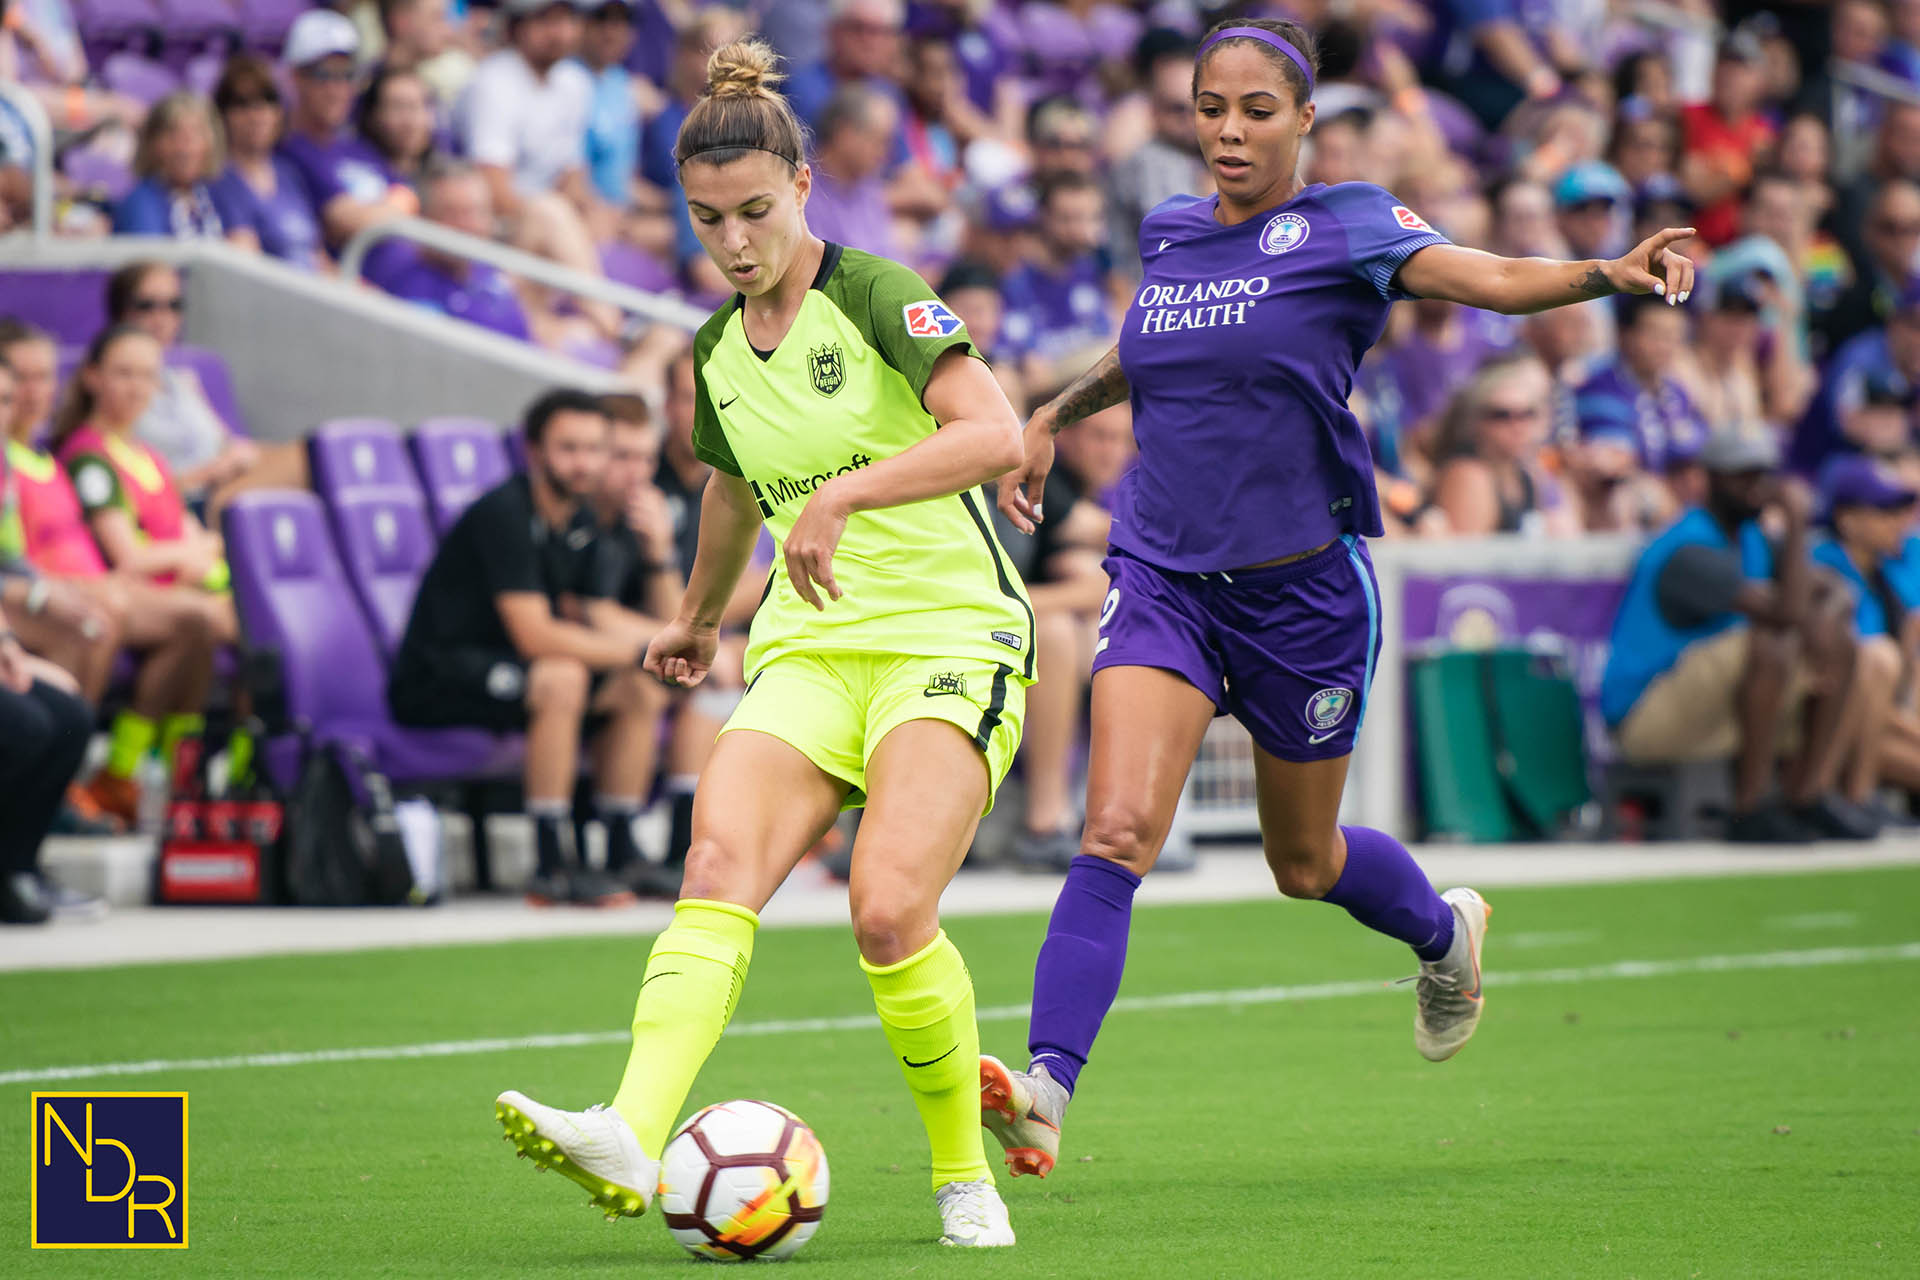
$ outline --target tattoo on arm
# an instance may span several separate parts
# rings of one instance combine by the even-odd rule
[[[1117,344],[1089,370],[1071,384],[1047,406],[1053,417],[1053,431],[1056,435],[1062,429],[1092,414],[1121,402],[1128,395],[1128,383],[1121,368]]]
[[[1600,268],[1596,267],[1589,270],[1573,283],[1576,291],[1588,297],[1598,298],[1612,295],[1617,291]]]

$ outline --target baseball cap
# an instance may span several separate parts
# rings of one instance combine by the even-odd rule
[[[1596,161],[1589,161],[1572,167],[1565,172],[1555,186],[1554,195],[1558,207],[1565,208],[1597,200],[1605,200],[1616,205],[1628,203],[1632,195],[1625,180],[1612,166]]]
[[[1776,470],[1780,463],[1779,447],[1772,434],[1763,430],[1723,428],[1709,436],[1698,457],[1699,462],[1709,473],[1726,474]]]
[[[1920,397],[1912,384],[1895,369],[1875,369],[1864,373],[1861,382],[1861,403],[1870,406],[1887,406],[1909,409],[1913,408]]]
[[[981,219],[989,230],[1000,232],[1025,229],[1033,225],[1037,217],[1037,200],[1032,188],[1023,182],[1012,182],[988,190],[982,199]]]
[[[340,55],[357,58],[360,44],[358,33],[352,21],[340,13],[326,9],[314,9],[301,14],[290,27],[283,49],[283,60],[286,65],[298,69],[308,67],[329,57]]]
[[[1642,183],[1634,196],[1634,206],[1637,213],[1642,213],[1658,205],[1671,204],[1680,206],[1690,211],[1696,208],[1696,203],[1676,177],[1667,173],[1655,173]]]
[[[1748,272],[1723,279],[1703,281],[1695,287],[1707,295],[1701,301],[1710,311],[1743,311],[1757,314],[1765,309],[1766,301],[1760,289],[1760,273]]]
[[[589,7],[578,0],[505,0],[502,8],[505,14],[511,17],[524,17],[542,13],[551,8],[564,7],[581,11]]]
[[[1912,504],[1920,495],[1889,468],[1872,457],[1858,454],[1848,454],[1833,458],[1821,474],[1821,493],[1828,512],[1844,507],[1868,507],[1880,509],[1896,509]]]

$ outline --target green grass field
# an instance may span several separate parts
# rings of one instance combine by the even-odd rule
[[[1016,1250],[963,1256],[938,1247],[916,1114],[877,1029],[769,1030],[768,1021],[870,1015],[870,999],[844,929],[763,931],[736,1025],[697,1084],[693,1102],[761,1096],[798,1110],[820,1133],[833,1167],[833,1198],[820,1234],[792,1264],[810,1276],[1444,1276],[1845,1277],[1920,1274],[1920,946],[1920,874],[1920,870],[1493,892],[1488,1011],[1477,1039],[1449,1065],[1425,1064],[1411,1047],[1411,989],[1374,986],[1413,969],[1404,951],[1328,908],[1276,901],[1140,911],[1127,984],[1071,1116],[1061,1168],[1047,1181],[1001,1179],[1021,1241]],[[606,1043],[420,1058],[165,1071],[43,1086],[191,1091],[192,1247],[185,1253],[27,1251],[28,1082],[0,1085],[0,1230],[6,1275],[613,1275],[691,1266],[654,1218],[606,1224],[571,1183],[513,1159],[491,1116],[491,1098],[506,1086],[567,1107],[610,1097],[626,1050]],[[559,941],[0,976],[0,1074],[47,1066],[400,1045],[622,1028],[648,945],[637,938]],[[1023,1061],[1024,1003],[1045,919],[1030,915],[950,921],[977,981],[986,1046]],[[1288,998],[1218,994],[1277,986],[1301,988]]]

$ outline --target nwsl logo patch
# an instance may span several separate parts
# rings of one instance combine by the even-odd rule
[[[905,326],[910,336],[917,338],[937,338],[951,335],[963,328],[963,322],[939,300],[928,300],[907,305],[902,309]]]
[[[1398,225],[1404,229],[1427,232],[1432,232],[1431,226],[1417,214],[1405,206],[1395,206],[1392,211]]]

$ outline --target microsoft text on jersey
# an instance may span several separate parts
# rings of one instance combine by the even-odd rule
[[[784,477],[764,483],[754,480],[748,480],[764,517],[773,516],[775,507],[804,498],[832,478],[870,465],[873,459],[864,453],[855,453],[848,463],[834,471],[796,477]]]

